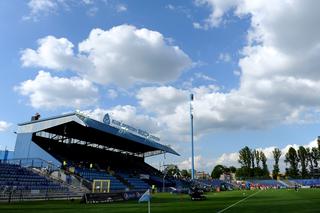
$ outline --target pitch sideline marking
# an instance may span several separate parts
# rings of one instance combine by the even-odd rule
[[[250,195],[251,196],[246,197],[243,199],[239,201],[238,201],[235,203],[231,205],[226,208],[219,211],[217,212],[220,213],[221,213],[227,210],[243,201],[250,198],[251,197],[252,197],[262,191],[260,190],[255,193]]]

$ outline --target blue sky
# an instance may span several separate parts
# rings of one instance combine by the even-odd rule
[[[195,94],[194,104],[196,143],[196,169],[210,171],[215,164],[237,165],[236,152],[245,145],[264,150],[270,159],[272,147],[279,147],[285,152],[290,145],[315,145],[314,139],[318,136],[319,118],[319,80],[320,30],[316,27],[319,20],[319,4],[309,1],[280,1],[218,0],[162,1],[70,0],[25,0],[0,1],[0,69],[1,108],[0,115],[0,149],[14,149],[16,124],[28,120],[36,112],[47,117],[79,109],[88,115],[99,120],[108,111],[114,118],[145,129],[161,137],[162,143],[170,145],[180,153],[182,157],[164,156],[147,160],[154,165],[176,163],[183,169],[189,166],[190,149],[188,99],[191,92]]]

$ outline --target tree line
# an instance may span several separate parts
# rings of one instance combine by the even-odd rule
[[[299,146],[297,150],[293,147],[289,148],[287,153],[285,153],[284,157],[284,161],[286,164],[285,175],[292,178],[311,178],[319,175],[318,168],[320,157],[320,142],[318,139],[318,147],[306,148],[303,146]],[[239,151],[239,157],[238,161],[242,167],[236,169],[236,176],[239,178],[270,178],[270,173],[267,164],[267,159],[263,151],[252,149],[246,146]],[[283,154],[280,149],[276,148],[272,151],[274,162],[272,173],[271,172],[272,176],[275,180],[279,176],[280,172],[279,163],[280,158]]]
[[[285,163],[290,166],[286,168],[286,175],[290,177],[297,178],[308,178],[312,177],[319,176],[318,166],[320,158],[320,144],[318,140],[318,147],[306,148],[302,146],[300,146],[297,150],[292,147],[291,146],[285,156]]]
[[[222,173],[235,173],[237,178],[241,179],[252,178],[256,178],[265,179],[272,178],[276,179],[280,175],[280,171],[279,162],[281,157],[284,154],[284,162],[286,163],[285,174],[287,177],[296,178],[308,178],[319,177],[320,175],[318,167],[320,159],[320,140],[318,140],[318,147],[306,148],[303,146],[299,146],[297,150],[293,147],[290,147],[287,152],[288,153],[283,153],[279,148],[276,148],[272,151],[274,162],[272,171],[270,173],[267,163],[267,158],[264,152],[260,150],[251,149],[247,146],[239,150],[239,154],[238,161],[240,165],[240,169],[233,166],[229,167],[221,165],[216,165],[213,169],[211,173],[211,177],[216,179],[220,177]],[[174,165],[169,165],[166,169],[166,177],[183,178],[191,178],[191,170],[179,170],[178,166]]]

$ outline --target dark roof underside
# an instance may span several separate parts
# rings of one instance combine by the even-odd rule
[[[158,152],[158,154],[167,152],[172,154],[179,155],[179,154],[169,147],[134,134],[124,131],[120,129],[78,114],[76,113],[66,115],[54,117],[25,123],[18,125],[21,127],[30,125],[35,127],[42,126],[41,132],[46,132],[55,135],[79,140],[83,142],[87,142],[106,147],[116,149],[123,151],[127,151],[131,153],[141,154],[145,153]],[[70,117],[69,122],[57,122],[58,125],[53,125],[49,126],[47,122],[54,122],[60,119],[65,119]],[[36,127],[33,131],[38,133],[40,129],[36,130]]]

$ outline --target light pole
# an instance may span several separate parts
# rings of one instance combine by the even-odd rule
[[[167,172],[167,167],[168,165],[163,164],[163,179],[162,192],[166,191],[165,190],[165,179]]]
[[[163,187],[162,192],[165,192],[165,178],[166,174],[164,172],[163,179]]]
[[[192,153],[191,164],[192,164],[191,175],[192,180],[194,180],[194,148],[193,131],[193,103],[194,95],[192,94],[190,94],[190,111],[191,127],[191,146],[192,150],[191,148]]]

